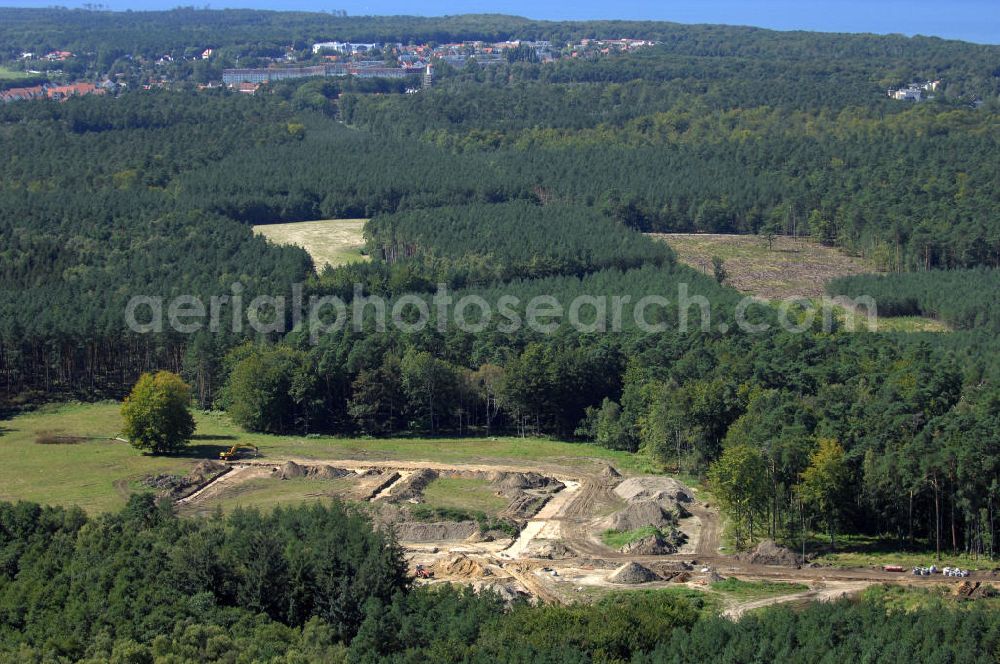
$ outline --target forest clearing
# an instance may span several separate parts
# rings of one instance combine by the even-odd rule
[[[329,219],[324,220],[257,225],[253,227],[254,232],[264,236],[276,244],[297,246],[307,251],[313,259],[317,269],[321,271],[324,265],[335,267],[349,263],[368,260],[361,252],[364,245],[363,228],[367,219]]]
[[[769,247],[767,238],[757,235],[711,234],[657,234],[650,235],[665,242],[675,251],[680,262],[708,275],[713,273],[712,257],[722,258],[727,276],[726,284],[741,292],[760,298],[776,300],[787,298],[820,298],[827,294],[827,284],[836,278],[876,273],[875,264],[863,258],[848,255],[836,247],[824,245],[808,237],[774,236]],[[885,316],[880,314],[877,330],[895,332],[945,332],[951,329],[946,323],[930,318],[918,316]]]

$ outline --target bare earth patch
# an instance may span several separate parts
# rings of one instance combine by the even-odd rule
[[[322,270],[325,264],[334,267],[353,262],[365,261],[368,257],[360,253],[364,245],[363,230],[366,219],[334,219],[328,220],[259,225],[253,227],[254,232],[264,236],[276,244],[293,245],[303,248],[311,255],[318,270]]]
[[[826,283],[838,277],[876,272],[873,262],[847,255],[835,248],[826,246],[807,238],[776,236],[770,248],[764,238],[754,235],[708,234],[649,234],[654,238],[667,242],[676,253],[680,262],[709,275],[713,272],[712,257],[717,256],[723,259],[728,276],[726,284],[748,295],[769,300],[782,300],[788,298],[820,298],[826,294]],[[942,322],[929,318],[908,316],[891,318],[881,316],[871,330],[890,332],[948,332],[951,328]],[[840,318],[845,312],[842,307],[834,313]],[[864,321],[863,317],[857,320],[860,326]]]
[[[764,238],[751,235],[697,234],[651,234],[656,238],[667,242],[676,253],[680,262],[708,274],[712,274],[712,256],[723,258],[725,268],[729,275],[728,284],[741,292],[768,299],[778,299],[790,297],[820,297],[825,294],[825,283],[837,277],[874,272],[874,266],[862,259],[846,255],[833,247],[827,247],[808,239],[777,236],[770,250]]]

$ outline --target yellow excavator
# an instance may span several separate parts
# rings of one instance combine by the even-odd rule
[[[220,460],[225,461],[231,461],[236,460],[244,456],[244,454],[249,454],[255,459],[258,455],[259,451],[257,446],[236,444],[229,449],[219,453]]]

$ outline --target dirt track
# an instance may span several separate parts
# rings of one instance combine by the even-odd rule
[[[624,504],[612,489],[622,480],[602,474],[600,466],[582,470],[549,463],[531,464],[504,463],[456,464],[414,461],[368,461],[364,460],[325,460],[321,463],[359,472],[373,470],[409,473],[424,468],[442,471],[535,472],[554,478],[566,485],[523,525],[519,537],[504,542],[442,541],[433,545],[402,542],[414,564],[433,566],[457,554],[478,560],[482,569],[496,570],[481,577],[437,575],[436,581],[448,580],[480,584],[510,583],[519,591],[546,602],[572,601],[581,584],[621,589],[605,580],[610,571],[631,560],[653,568],[688,569],[692,579],[690,587],[706,588],[704,567],[728,577],[808,584],[811,589],[728,606],[724,613],[735,618],[749,610],[781,602],[822,601],[858,591],[873,583],[901,583],[911,585],[940,585],[954,580],[937,577],[919,577],[869,568],[788,567],[748,564],[720,553],[720,522],[717,510],[697,501],[684,505],[691,516],[681,520],[679,527],[689,535],[689,544],[672,555],[636,556],[608,548],[600,539],[602,520]],[[178,503],[189,509],[203,507],[235,490],[247,480],[271,476],[274,469],[289,460],[306,466],[319,463],[316,459],[297,459],[236,461],[231,470]],[[546,547],[556,547],[561,554],[543,558],[537,554]],[[671,584],[667,580],[632,587],[663,587]],[[377,495],[384,499],[387,489]]]

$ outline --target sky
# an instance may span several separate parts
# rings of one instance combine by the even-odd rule
[[[351,15],[389,14],[436,15],[471,13],[504,13],[539,19],[630,19],[663,20],[685,23],[714,23],[755,26],[783,30],[799,29],[832,32],[857,32],[923,34],[983,43],[1000,44],[1000,0],[473,0],[469,1],[425,0],[88,0],[115,10],[166,9],[180,5],[269,9],[290,9],[314,11],[345,10]],[[0,5],[51,7],[52,0],[0,0]],[[86,0],[63,2],[59,5],[80,7]]]

